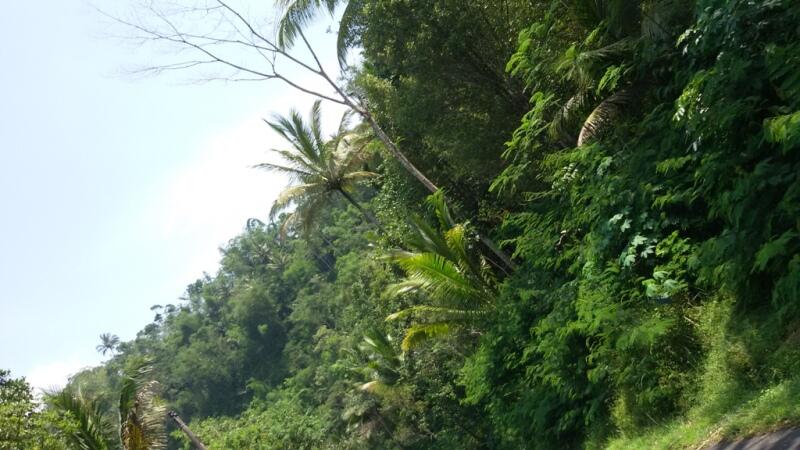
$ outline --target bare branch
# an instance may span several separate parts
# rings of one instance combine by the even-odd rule
[[[257,32],[250,22],[246,19],[237,11],[229,6],[224,2],[220,0],[217,0],[217,2],[237,17],[244,26],[248,28],[252,35],[256,37],[269,46],[272,52],[279,54],[294,62],[304,68],[314,73],[320,74],[319,72],[293,56],[289,53],[273,43],[272,41],[266,38],[260,33]]]

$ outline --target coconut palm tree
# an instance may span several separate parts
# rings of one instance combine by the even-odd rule
[[[101,342],[97,347],[96,345],[96,350],[105,356],[107,352],[114,352],[119,344],[120,340],[118,336],[108,333],[104,333],[100,335]]]
[[[85,450],[107,450],[121,448],[125,450],[158,450],[166,448],[166,440],[165,421],[167,416],[165,407],[157,397],[158,383],[149,378],[152,367],[146,363],[124,373],[119,400],[119,433],[114,433],[114,426],[107,420],[107,416],[96,399],[86,398],[80,390],[69,387],[47,396],[47,405],[66,416],[71,425],[62,430],[65,438],[73,448]]]
[[[346,66],[346,54],[354,38],[355,21],[357,14],[364,5],[364,0],[277,0],[278,6],[282,12],[281,18],[278,24],[278,44],[284,48],[290,47],[308,24],[320,11],[324,10],[333,15],[336,8],[343,3],[346,3],[339,25],[337,36],[337,54],[341,67]]]
[[[386,320],[412,319],[412,324],[406,331],[401,347],[406,352],[428,339],[472,328],[494,305],[497,295],[495,278],[488,263],[474,247],[473,236],[466,223],[455,223],[444,200],[444,194],[440,191],[428,198],[439,221],[439,230],[418,217],[413,219],[414,236],[408,244],[412,251],[397,250],[388,257],[406,272],[406,279],[387,288],[387,295],[396,296],[411,292],[420,292],[429,300],[429,304],[412,306],[388,316]]]
[[[282,226],[284,234],[289,227],[301,226],[307,231],[313,223],[319,210],[327,205],[333,200],[333,196],[338,194],[357,209],[367,220],[382,230],[382,226],[372,214],[359,204],[352,194],[356,186],[360,183],[378,176],[378,174],[362,169],[365,159],[361,136],[347,130],[349,114],[345,114],[336,135],[327,140],[322,137],[320,113],[320,103],[318,99],[312,107],[307,124],[294,109],[289,116],[277,116],[267,123],[292,146],[287,150],[272,149],[284,160],[284,164],[262,163],[255,167],[288,175],[295,184],[289,187],[280,194],[273,205],[269,216],[274,219],[280,213],[295,205],[294,211],[289,214]]]
[[[368,439],[375,431],[384,430],[390,439],[393,439],[392,432],[395,422],[395,414],[408,399],[407,394],[401,387],[401,367],[405,356],[395,346],[390,336],[376,329],[365,332],[362,342],[352,351],[353,361],[349,368],[356,380],[355,385],[357,392],[368,395],[352,395],[341,417],[348,423],[348,430],[359,434]]]
[[[341,67],[345,68],[347,52],[356,39],[357,22],[358,16],[366,4],[366,0],[274,0],[282,13],[278,26],[277,40],[280,47],[285,49],[291,47],[298,37],[302,38],[308,49],[314,54],[305,37],[302,30],[321,10],[325,10],[332,15],[339,5],[346,3],[339,25],[337,41],[337,53]],[[440,189],[411,162],[381,127],[362,99],[353,100],[339,88],[334,86],[336,90],[343,98],[342,104],[348,106],[355,113],[359,114],[374,133],[374,137],[381,141],[392,156],[407,172],[424,186],[432,194]],[[504,271],[516,269],[516,265],[509,256],[496,245],[488,236],[477,234],[479,239],[489,251],[495,255],[502,263],[493,263]],[[314,55],[320,69],[314,73],[321,74],[329,83],[334,84]]]

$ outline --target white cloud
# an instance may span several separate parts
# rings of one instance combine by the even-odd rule
[[[176,275],[181,286],[200,276],[203,271],[213,273],[218,266],[219,255],[218,248],[243,230],[247,219],[255,217],[265,220],[272,202],[287,185],[288,181],[283,175],[252,168],[255,164],[267,161],[277,162],[269,150],[273,148],[286,148],[287,144],[263,122],[263,117],[269,117],[269,113],[260,114],[216,135],[206,143],[196,158],[170,177],[159,191],[163,193],[148,216],[159,238],[189,252],[185,257],[186,263]],[[270,106],[281,113],[286,113],[292,105],[304,115],[312,103],[296,98],[273,101]],[[331,132],[337,128],[342,108],[323,108],[323,127]]]
[[[26,377],[27,382],[33,387],[35,391],[39,394],[43,391],[49,391],[63,388],[66,384],[70,376],[78,372],[89,365],[85,363],[81,362],[76,359],[68,359],[70,360],[58,361],[34,367]]]
[[[256,170],[251,166],[265,160],[267,149],[276,143],[271,142],[267,127],[260,119],[254,118],[213,138],[203,149],[198,158],[172,176],[163,190],[163,194],[157,203],[154,215],[159,223],[159,234],[162,239],[190,241],[193,254],[189,256],[184,272],[192,274],[189,279],[196,277],[203,271],[213,271],[219,257],[217,248],[242,230],[247,219],[253,217],[264,218],[272,201],[286,185],[286,180],[274,174]]]

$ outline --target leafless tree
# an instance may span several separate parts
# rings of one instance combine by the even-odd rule
[[[277,81],[306,94],[346,107],[362,118],[393,157],[430,192],[436,192],[439,188],[410,161],[377,122],[363,97],[349,90],[339,83],[340,77],[332,75],[323,65],[317,53],[301,29],[296,32],[299,39],[294,47],[287,48],[278,44],[274,31],[268,31],[270,24],[260,24],[249,18],[241,7],[232,6],[231,0],[194,0],[194,4],[177,4],[170,0],[142,0],[128,18],[98,9],[105,16],[133,31],[142,44],[169,44],[178,51],[180,61],[142,68],[138,72],[158,74],[170,71],[215,67],[222,69],[222,73],[203,77],[207,80],[220,79],[230,81]],[[510,270],[515,268],[512,260],[490,240],[481,234],[480,239]],[[312,81],[304,82],[288,77],[289,73],[301,73]]]

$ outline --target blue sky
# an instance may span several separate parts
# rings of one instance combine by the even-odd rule
[[[248,217],[265,217],[272,200],[286,181],[248,167],[269,157],[266,150],[283,145],[261,120],[273,112],[286,113],[291,106],[306,112],[313,99],[277,83],[189,83],[200,74],[184,73],[145,78],[130,76],[125,68],[176,57],[162,48],[136,47],[111,36],[125,34],[81,0],[11,2],[0,16],[0,56],[5,70],[0,71],[0,273],[0,365],[41,388],[62,383],[68,374],[102,360],[95,350],[101,333],[111,332],[128,341],[153,318],[149,306],[176,302],[188,283],[217,267],[218,248],[240,231]],[[332,36],[324,31],[331,21],[325,18],[311,37],[330,67],[335,58]],[[330,107],[324,118],[333,129],[340,111]]]

